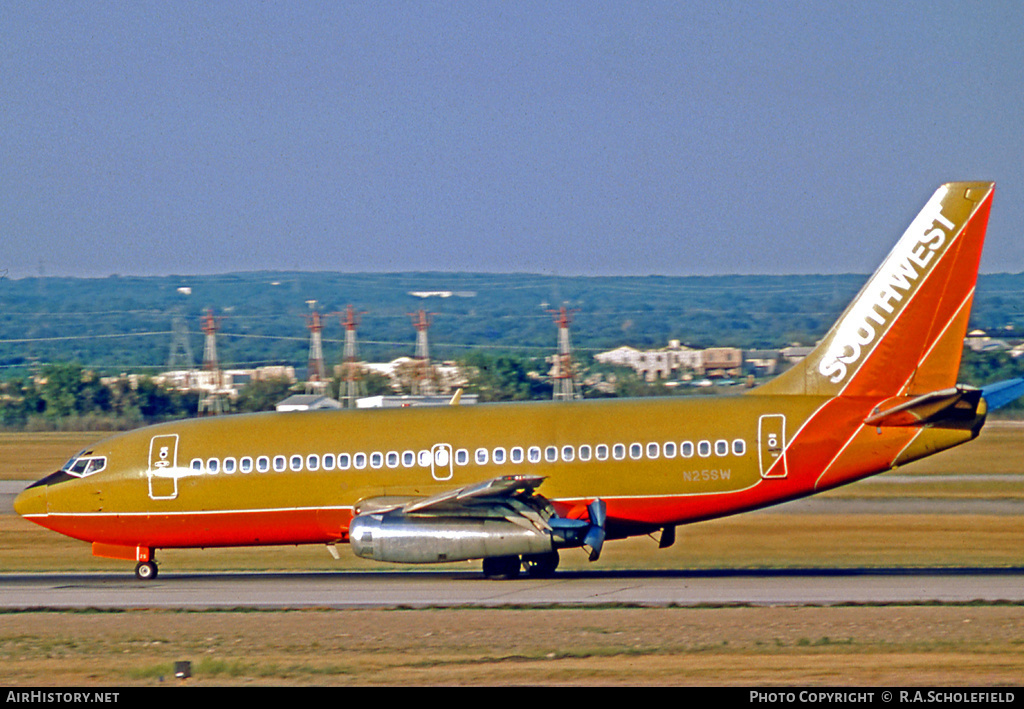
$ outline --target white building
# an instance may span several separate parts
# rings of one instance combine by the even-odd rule
[[[626,345],[594,356],[595,360],[601,363],[631,368],[647,381],[670,378],[678,373],[690,371],[703,372],[704,363],[702,351],[683,346],[676,340],[672,340],[668,347],[655,350],[640,350]]]
[[[328,409],[338,409],[342,408],[341,403],[332,398],[320,395],[293,395],[280,402],[275,406],[276,410],[280,412],[297,411],[304,411]]]

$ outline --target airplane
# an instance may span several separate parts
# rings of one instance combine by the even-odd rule
[[[92,544],[93,555],[135,562],[138,579],[155,579],[157,549],[273,545],[325,544],[337,559],[337,543],[348,543],[357,556],[384,562],[423,564],[481,559],[485,578],[546,577],[556,572],[561,549],[580,549],[596,562],[606,541],[660,533],[660,548],[673,544],[677,526],[758,509],[847,484],[970,441],[979,435],[987,414],[986,391],[956,383],[995,184],[957,181],[939,187],[872,277],[808,357],[769,382],[736,396],[508,403],[486,405],[247,414],[164,423],[117,435],[91,446],[17,496],[15,510],[33,523]]]

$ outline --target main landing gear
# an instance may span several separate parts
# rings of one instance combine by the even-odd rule
[[[508,580],[517,578],[523,567],[530,578],[547,578],[552,576],[557,568],[559,561],[558,551],[552,551],[548,553],[519,556],[488,557],[483,559],[483,573],[485,578],[499,580]]]
[[[137,579],[145,581],[152,580],[156,578],[158,574],[158,568],[154,560],[143,562],[139,562],[135,569],[135,575]]]

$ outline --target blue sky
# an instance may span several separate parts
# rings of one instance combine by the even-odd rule
[[[992,179],[998,183],[982,270],[1024,271],[1024,40],[1024,2],[474,2],[9,2],[0,13],[0,268],[10,276],[188,274],[273,269],[353,271],[512,271],[570,275],[872,272],[940,182]]]

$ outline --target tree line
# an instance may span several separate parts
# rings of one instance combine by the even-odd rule
[[[182,392],[143,375],[102,380],[98,374],[77,363],[56,363],[43,366],[36,377],[16,377],[0,382],[0,427],[8,429],[51,430],[121,430],[157,422],[197,416],[199,395],[195,392]],[[552,383],[545,375],[548,365],[543,358],[506,353],[471,352],[458,361],[465,378],[464,392],[477,395],[480,403],[552,399]],[[630,369],[591,364],[581,368],[581,392],[584,397],[623,396],[663,396],[695,393],[693,388],[668,386],[665,382],[646,382]],[[976,386],[1024,376],[1024,358],[1014,358],[1005,352],[973,352],[965,349],[961,363],[960,382]],[[304,384],[282,379],[250,381],[231,404],[230,412],[241,413],[273,410],[276,404],[291,394],[303,392]],[[411,393],[396,388],[393,381],[371,372],[363,377],[363,395]],[[329,395],[338,396],[345,385],[336,377],[330,384]],[[1024,412],[1024,402],[1018,401],[1008,407],[1008,412]]]

